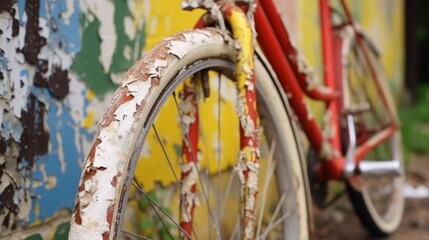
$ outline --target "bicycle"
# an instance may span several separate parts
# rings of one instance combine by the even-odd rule
[[[305,239],[309,237],[311,194],[321,194],[325,198],[325,183],[331,180],[343,180],[357,214],[370,232],[376,236],[385,236],[393,233],[398,227],[402,218],[404,201],[400,191],[404,176],[402,164],[400,130],[392,98],[379,65],[377,50],[353,19],[345,2],[341,0],[342,12],[332,10],[327,0],[320,0],[321,26],[324,68],[324,87],[315,86],[311,70],[292,41],[271,0],[238,1],[186,0],[182,7],[188,11],[199,7],[208,11],[197,23],[194,30],[184,31],[162,41],[150,51],[127,72],[100,124],[91,150],[84,165],[71,224],[70,239],[116,239],[120,238],[191,239],[225,238],[252,239]],[[323,129],[317,122],[303,96],[326,102],[327,108]],[[298,123],[307,137],[310,147],[308,163],[302,154],[296,131]],[[149,165],[144,157],[137,166],[140,155],[166,160],[156,165]],[[205,135],[205,128],[217,128],[216,141]],[[223,144],[229,124],[238,127],[239,131],[228,131],[228,141],[240,140]],[[228,158],[225,153],[236,147],[238,158]],[[207,156],[203,152],[209,148],[203,144],[213,144],[216,150]],[[223,92],[237,89],[231,105],[226,102],[232,98]],[[384,191],[372,191],[372,187],[382,187]],[[160,145],[157,151],[151,146],[155,142]],[[205,108],[210,101],[218,106]],[[123,211],[128,205],[135,211]],[[167,178],[164,171],[172,172]],[[175,117],[178,122],[178,130],[174,122]],[[258,191],[262,198],[257,201]],[[139,233],[130,233],[133,228]]]

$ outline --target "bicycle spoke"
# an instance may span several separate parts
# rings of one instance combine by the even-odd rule
[[[147,240],[151,240],[152,239],[142,236],[138,235],[138,234],[131,233],[127,231],[122,230],[122,233],[130,237],[137,239]]]
[[[259,210],[259,214],[260,214],[258,223],[257,227],[256,236],[260,236],[259,235],[261,229],[263,217],[263,212],[264,212],[267,194],[268,186],[274,174],[276,163],[273,164],[274,153],[275,149],[276,143],[274,140],[271,145],[268,160],[268,164],[266,172],[265,180],[263,188],[261,192],[262,194],[262,198]]]
[[[234,230],[229,239],[230,240],[234,239],[234,236],[237,235],[237,238],[236,239],[240,238],[239,237],[240,232],[239,230],[240,226],[240,222],[239,219],[236,223],[235,228],[234,226]]]
[[[181,232],[184,233],[187,238],[192,239],[187,233],[171,216],[160,206],[143,190],[140,184],[135,177],[133,179],[134,181],[132,185],[142,194],[146,197],[146,199],[150,202],[153,209],[157,214],[157,209],[163,213],[174,225],[176,225]],[[163,223],[164,227],[165,226],[162,219],[159,220]]]
[[[266,230],[262,233],[261,238],[261,239],[265,239],[265,238],[271,230],[278,226],[280,224],[284,221],[285,221],[287,217],[289,217],[291,213],[289,212],[291,211],[288,211],[278,219],[270,226],[268,226]]]
[[[174,169],[172,165],[172,163],[168,155],[164,144],[159,134],[155,125],[156,124],[152,124],[153,129],[157,139],[160,144],[161,147],[164,155],[166,159],[173,174],[177,184],[178,184],[180,188],[181,184],[181,180],[180,182],[179,180],[176,173],[175,173]],[[196,237],[196,235],[195,230],[194,230],[192,226],[192,231]],[[186,214],[188,214],[187,212]]]
[[[234,179],[235,175],[234,174],[230,174],[228,180],[227,188],[224,196],[223,196],[221,208],[221,212],[220,219],[222,219],[226,206],[227,202],[227,198],[229,197],[232,187],[232,186]]]
[[[281,209],[281,207],[286,199],[287,194],[285,193],[283,193],[278,203],[277,204],[272,216],[268,224],[268,227],[272,226],[273,223]]]
[[[217,144],[217,151],[218,171],[218,191],[221,187],[221,166],[222,161],[221,156],[221,120],[220,122],[221,116],[221,75],[219,71],[218,74],[218,103],[218,107],[217,112],[218,110],[218,120],[217,124],[218,129]],[[221,232],[221,223],[220,225],[221,219],[221,213],[222,215],[221,208],[220,209],[221,204],[219,194],[216,200],[216,205],[218,210],[217,215],[218,218],[217,221],[219,232]]]
[[[175,172],[171,162],[164,145],[163,141],[161,139],[155,126],[155,124],[152,124],[153,129],[158,141],[159,142],[165,157],[173,174],[175,178],[177,184],[178,183],[180,186],[180,182],[178,178],[176,173]]]
[[[291,193],[292,189],[290,189],[286,192],[283,192],[283,193],[278,202],[269,222],[267,226],[267,229],[260,235],[259,239],[265,239],[269,232],[274,228],[281,223],[282,223],[282,221],[278,222],[278,220],[275,222],[274,222],[282,207],[284,203],[287,199],[287,196],[293,193]],[[288,211],[282,218],[284,218],[283,221],[291,214],[291,212],[289,208]]]

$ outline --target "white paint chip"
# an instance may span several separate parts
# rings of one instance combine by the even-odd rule
[[[169,46],[168,47],[169,53],[172,54],[180,59],[187,54],[189,50],[190,44],[189,42],[177,41],[171,41]]]

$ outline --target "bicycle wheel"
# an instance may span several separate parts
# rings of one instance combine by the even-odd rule
[[[347,81],[343,81],[344,86],[343,103],[344,111],[353,117],[357,146],[389,127],[394,122],[398,123],[394,102],[375,49],[368,39],[364,38],[364,45],[367,50],[370,62],[379,81],[378,87],[372,74],[362,49],[355,41],[351,41],[349,46],[346,65],[347,69]],[[377,174],[372,176],[360,175],[351,179],[347,185],[349,197],[363,225],[375,236],[382,237],[390,234],[397,230],[402,219],[404,204],[404,198],[401,193],[404,180],[401,137],[398,127],[392,136],[369,152],[364,156],[362,161],[389,161],[399,163],[402,172],[398,175],[386,174]],[[344,119],[343,126],[345,133],[348,127],[346,119]],[[385,96],[386,101],[381,100],[382,96]],[[392,109],[390,114],[388,109]]]
[[[101,122],[91,150],[84,166],[71,225],[70,239],[175,239],[179,238],[206,239],[240,239],[239,222],[239,179],[233,172],[239,150],[238,118],[234,110],[236,100],[234,87],[235,53],[234,42],[230,37],[215,30],[206,29],[180,33],[163,41],[147,54],[129,70]],[[261,239],[304,239],[308,236],[306,196],[300,158],[283,96],[277,89],[270,71],[258,58],[255,64],[257,82],[261,162],[260,166],[259,197],[256,210],[258,218],[255,230]],[[190,119],[184,119],[183,111],[191,107],[183,93],[183,83],[191,79],[204,79],[202,84],[197,82],[193,88],[196,95],[199,123],[199,142],[194,154],[198,157],[197,173],[194,180],[198,183],[196,196],[191,196],[198,207],[193,208],[192,234],[184,234],[180,226],[180,198],[184,197],[180,190],[182,185],[179,174],[186,166],[180,164],[182,152],[182,142],[187,140],[180,127]],[[206,92],[210,88],[210,97]],[[186,212],[184,218],[190,217]]]

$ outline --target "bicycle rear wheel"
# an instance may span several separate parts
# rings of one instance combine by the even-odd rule
[[[344,81],[343,107],[344,111],[353,116],[353,120],[356,136],[357,146],[389,127],[398,122],[394,102],[380,63],[377,52],[368,39],[364,38],[364,44],[368,54],[370,63],[373,68],[380,84],[377,87],[377,80],[374,79],[362,49],[355,40],[345,45],[347,54],[347,70],[346,81]],[[377,174],[372,176],[360,175],[351,179],[347,185],[349,197],[361,221],[374,236],[382,237],[393,233],[399,226],[402,219],[404,204],[404,198],[402,194],[402,187],[404,180],[402,149],[400,131],[398,127],[392,136],[369,152],[363,157],[363,161],[369,162],[380,161],[390,161],[401,166],[401,173],[397,175],[387,174]],[[343,128],[346,133],[348,128],[346,118],[343,122]],[[385,104],[381,98],[384,96],[386,100]]]
[[[234,83],[235,59],[234,40],[216,30],[198,30],[180,33],[160,43],[129,70],[102,120],[91,151],[84,166],[71,226],[70,239],[124,239],[128,238],[173,239],[189,237],[193,239],[240,239],[239,222],[239,181],[234,169],[239,151],[238,118],[234,110],[236,100]],[[304,239],[308,236],[306,200],[303,177],[294,135],[285,105],[285,98],[277,89],[269,69],[259,59],[255,62],[257,85],[261,162],[260,167],[259,198],[256,210],[258,219],[255,229],[261,239]],[[189,121],[182,112],[192,108],[183,92],[183,82],[198,79],[193,88],[196,95],[197,116],[200,120],[198,149],[192,149],[198,160],[195,177],[198,193],[192,196],[183,194],[180,189],[184,186],[179,174],[188,166],[181,165],[182,143],[187,137],[181,127]],[[180,226],[180,215],[190,218],[179,206],[182,197],[190,197],[198,206],[192,209],[193,221],[191,234],[184,234]],[[210,91],[210,96],[203,94],[202,88]]]

